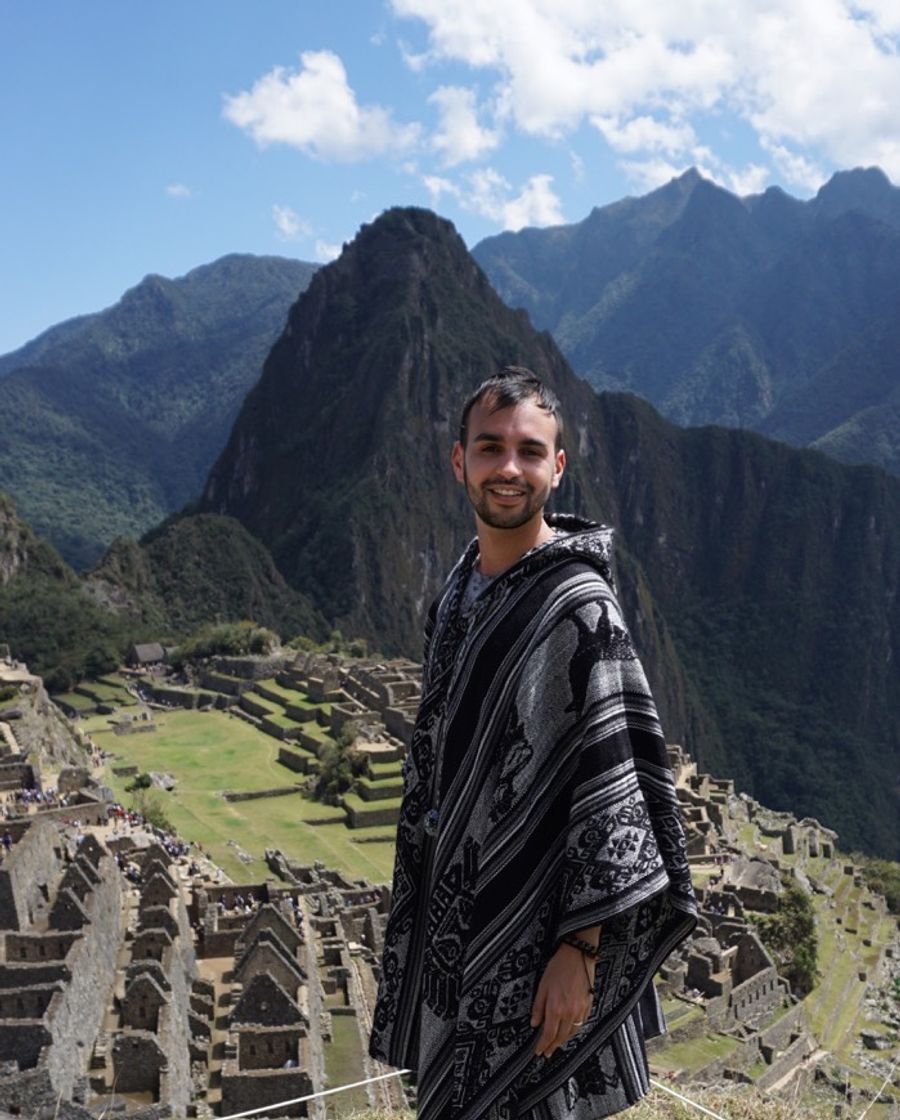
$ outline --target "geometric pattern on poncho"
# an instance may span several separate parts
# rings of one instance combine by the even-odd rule
[[[392,899],[370,1046],[374,1058],[415,1070],[419,1120],[513,1120],[585,1120],[615,1112],[637,1101],[649,1088],[643,1038],[660,1030],[661,1018],[652,983],[653,972],[696,922],[681,816],[655,707],[614,595],[609,562],[611,531],[560,516],[548,519],[566,532],[529,553],[491,583],[465,614],[459,604],[478,551],[474,541],[455,567],[428,617],[422,699],[405,768]],[[538,1029],[528,1021],[537,983],[562,934],[597,924],[603,925],[592,1009],[582,1030],[548,1060],[533,1055]],[[434,836],[424,827],[429,814],[438,818]]]

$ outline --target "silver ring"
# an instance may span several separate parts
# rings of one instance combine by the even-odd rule
[[[572,1025],[578,1027],[582,1026],[584,1025],[584,1021],[573,1021]]]

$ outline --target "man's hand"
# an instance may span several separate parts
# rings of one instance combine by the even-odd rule
[[[543,1029],[535,1047],[535,1055],[548,1058],[580,1030],[592,1007],[594,964],[577,949],[566,944],[561,944],[548,963],[539,983],[531,1015],[531,1027],[543,1024]]]

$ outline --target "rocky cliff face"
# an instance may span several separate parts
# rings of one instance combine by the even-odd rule
[[[393,210],[363,229],[337,262],[321,270],[295,307],[208,480],[201,508],[237,517],[269,546],[281,571],[337,625],[390,651],[417,652],[422,613],[473,528],[470,512],[446,465],[461,401],[485,375],[510,361],[529,365],[552,385],[565,403],[571,465],[556,504],[617,525],[623,593],[668,716],[671,737],[688,735],[695,754],[766,801],[831,820],[848,841],[895,852],[898,791],[885,781],[900,756],[898,680],[900,485],[877,469],[848,469],[814,453],[797,451],[744,432],[677,429],[633,396],[601,395],[574,377],[552,340],[501,303],[449,224],[423,210]]]

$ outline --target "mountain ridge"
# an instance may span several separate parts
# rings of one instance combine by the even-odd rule
[[[800,446],[810,442],[792,418],[806,407],[816,412],[828,364],[900,305],[900,194],[879,169],[839,172],[807,203],[793,199],[778,187],[741,199],[691,170],[649,194],[592,210],[581,222],[568,226],[525,230],[485,239],[471,250],[505,301],[528,311],[537,327],[550,330],[576,371],[599,389],[636,392],[683,426],[709,423],[753,428]],[[847,461],[874,461],[900,474],[900,431],[873,455],[872,444],[853,424],[854,415],[836,390],[828,401],[837,415],[833,429],[816,433],[817,444]],[[877,372],[877,404],[887,404],[900,379],[896,355],[873,347],[864,358]],[[841,428],[842,439],[828,438]]]
[[[117,534],[138,535],[197,495],[245,394],[284,323],[288,308],[315,270],[315,266],[282,258],[232,254],[173,281],[151,274],[127,292],[112,308],[62,323],[0,361],[0,423],[8,436],[0,450],[0,483],[13,494],[24,516],[75,564],[88,568]]]

